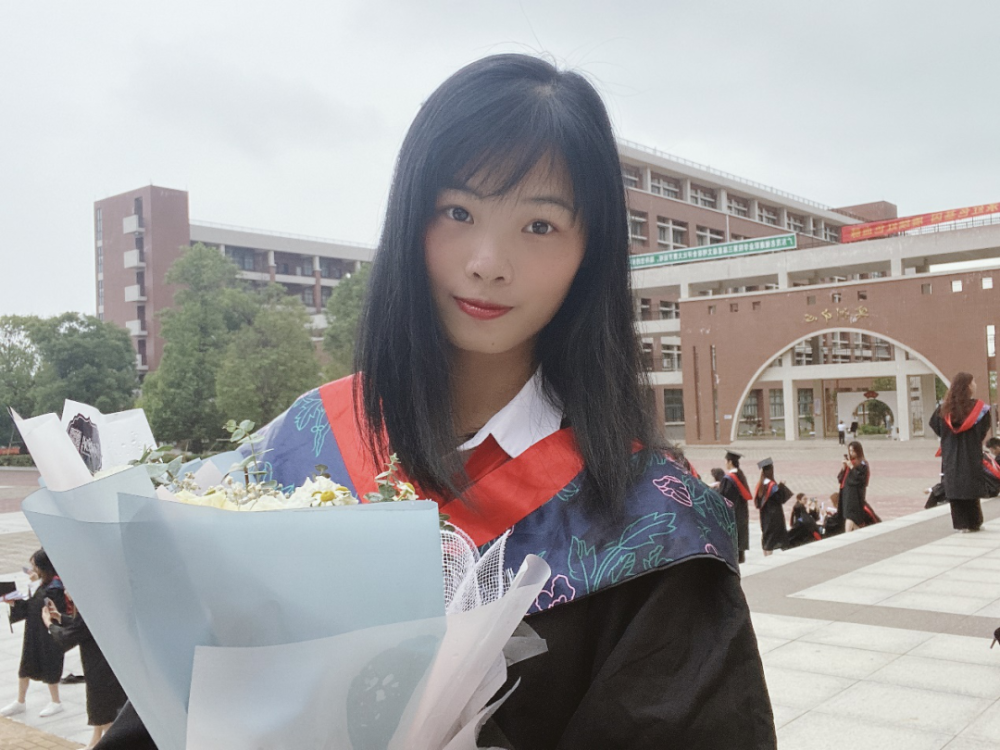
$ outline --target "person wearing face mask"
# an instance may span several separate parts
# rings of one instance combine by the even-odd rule
[[[60,700],[59,685],[63,668],[63,651],[50,636],[42,618],[42,612],[49,600],[59,612],[66,612],[67,603],[62,582],[44,550],[39,550],[30,557],[29,578],[40,583],[29,599],[10,603],[10,622],[25,621],[21,657],[18,675],[18,692],[16,700],[0,709],[0,715],[9,717],[26,712],[26,697],[30,681],[34,680],[47,684],[51,701],[40,711],[39,716],[43,718],[60,713],[64,710]]]

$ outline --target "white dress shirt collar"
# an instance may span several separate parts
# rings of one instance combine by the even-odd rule
[[[561,405],[553,404],[543,391],[543,381],[540,367],[512,400],[491,417],[483,427],[470,439],[458,447],[459,452],[479,447],[490,434],[509,457],[515,458],[536,443],[560,430],[563,417]]]

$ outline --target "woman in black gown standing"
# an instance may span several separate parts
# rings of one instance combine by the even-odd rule
[[[782,505],[792,496],[792,492],[783,484],[775,481],[773,459],[767,458],[757,463],[762,473],[755,493],[754,502],[759,511],[762,534],[762,544],[765,556],[769,556],[776,549],[787,549],[789,542],[787,527]]]
[[[860,442],[852,441],[848,447],[848,453],[845,457],[842,468],[838,474],[838,481],[840,485],[840,491],[838,507],[845,524],[845,531],[849,532],[866,525],[868,521],[865,516],[866,496],[870,475],[870,468],[865,458],[863,448]]]
[[[749,483],[739,464],[742,455],[732,451],[728,451],[725,455],[726,467],[725,473],[719,484],[718,492],[733,504],[735,512],[738,537],[738,551],[740,564],[745,562],[745,555],[749,547],[749,513],[748,504],[753,498],[748,487]]]
[[[953,528],[962,532],[978,532],[984,520],[980,500],[987,493],[984,473],[982,469],[982,444],[990,430],[989,407],[983,401],[975,399],[976,383],[972,375],[966,372],[959,372],[954,378],[945,398],[930,419],[929,424],[941,440],[942,468],[944,493],[950,503]]]

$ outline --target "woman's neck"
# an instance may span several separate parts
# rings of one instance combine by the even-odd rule
[[[499,354],[484,354],[469,352],[454,352],[452,360],[452,401],[455,418],[455,433],[460,436],[476,432],[494,415],[515,397],[533,375],[535,368],[530,347]]]

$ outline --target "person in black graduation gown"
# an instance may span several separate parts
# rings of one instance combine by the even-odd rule
[[[995,497],[1000,495],[1000,462],[998,462],[998,456],[1000,456],[1000,438],[993,437],[986,441],[985,449],[983,457],[983,466],[984,476],[986,483],[986,492],[985,497]]]
[[[776,549],[787,549],[789,542],[787,528],[783,509],[783,505],[793,494],[783,483],[777,483],[774,478],[774,467],[772,458],[767,458],[757,463],[762,472],[755,492],[754,501],[759,511],[762,534],[762,546],[766,557]]]
[[[733,504],[735,510],[738,540],[739,563],[745,562],[745,555],[749,547],[749,512],[748,503],[753,500],[753,495],[749,489],[749,484],[745,475],[738,465],[743,455],[732,451],[727,451],[725,455],[726,471],[717,491]]]
[[[867,487],[870,479],[870,468],[865,458],[862,445],[857,441],[852,441],[848,447],[848,453],[844,459],[842,467],[837,477],[840,487],[840,496],[838,506],[839,512],[844,520],[845,530],[849,532],[866,525],[870,521],[865,511]]]
[[[4,707],[0,712],[5,717],[25,712],[25,699],[30,680],[41,681],[47,685],[51,702],[41,710],[39,716],[50,716],[63,711],[58,690],[63,668],[63,652],[48,633],[41,616],[46,600],[50,600],[59,611],[66,611],[65,589],[62,582],[44,550],[39,550],[30,557],[31,574],[41,580],[41,584],[29,599],[12,602],[9,622],[25,621],[21,658],[18,674],[18,696],[16,701]]]
[[[944,492],[951,506],[953,528],[963,532],[979,531],[983,521],[980,499],[988,494],[982,464],[982,444],[990,429],[989,406],[975,398],[976,384],[971,373],[961,372],[955,376],[945,397],[928,422],[941,441],[942,467]]]
[[[88,748],[93,748],[111,725],[126,702],[127,698],[117,678],[90,632],[81,614],[77,611],[74,617],[66,618],[51,604],[42,613],[43,620],[56,644],[65,652],[79,646],[86,687],[86,704],[88,724],[94,729]]]
[[[823,536],[818,524],[819,518],[819,512],[811,507],[803,492],[796,495],[796,501],[792,508],[790,516],[789,535],[789,547],[793,548],[814,541],[822,540]]]
[[[425,101],[404,141],[396,169],[381,240],[373,264],[355,351],[360,397],[354,402],[364,438],[385,439],[407,477],[431,497],[461,507],[467,473],[459,450],[538,373],[550,403],[557,403],[583,469],[568,504],[581,526],[621,539],[633,526],[624,524],[631,490],[650,466],[683,467],[681,456],[663,444],[644,395],[642,353],[634,329],[634,302],[630,289],[628,222],[617,147],[604,104],[587,79],[525,55],[497,55],[472,63],[456,73]],[[483,742],[520,750],[773,750],[776,746],[773,719],[757,645],[731,547],[724,558],[695,534],[700,550],[675,562],[655,556],[622,564],[620,581],[525,617],[547,643],[549,652],[513,666],[511,677],[522,682],[495,716],[495,736]],[[649,482],[662,499],[656,505],[691,530],[693,515],[707,510],[676,490],[688,474],[672,467],[662,487]],[[98,745],[99,750],[151,748],[134,713],[127,710]],[[539,531],[539,546],[565,544],[568,529],[555,525]],[[731,521],[724,503],[713,495],[720,526]],[[564,498],[552,495],[541,509],[563,507]],[[523,516],[513,522],[515,536],[532,522]],[[651,513],[662,523],[667,513]]]

